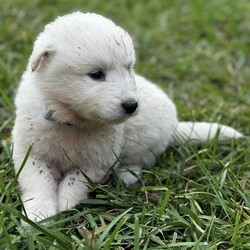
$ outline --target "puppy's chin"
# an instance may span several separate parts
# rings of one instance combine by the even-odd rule
[[[114,116],[104,118],[100,118],[96,121],[104,124],[120,124],[124,122],[132,116],[130,115],[125,115],[127,114],[123,115],[122,115],[114,117]]]
[[[125,112],[126,111],[120,110],[116,112],[110,112],[106,114],[100,113],[101,114],[94,113],[96,114],[92,114],[93,116],[91,120],[96,123],[101,124],[107,124],[105,125],[112,124],[120,124],[126,121],[132,117],[137,115],[139,111],[139,107],[136,111],[130,114]]]

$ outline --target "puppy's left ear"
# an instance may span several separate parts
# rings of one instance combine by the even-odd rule
[[[44,67],[50,62],[52,58],[55,53],[55,48],[54,50],[53,46],[37,46],[40,44],[35,44],[35,45],[34,49],[30,58],[30,62],[32,73],[40,68]]]

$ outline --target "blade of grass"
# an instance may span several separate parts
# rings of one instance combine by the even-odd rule
[[[134,250],[139,250],[139,245],[140,231],[139,220],[137,216],[135,216],[135,220],[134,225],[135,225],[134,232]]]
[[[239,208],[236,213],[235,228],[234,226],[233,240],[232,238],[233,242],[233,246],[235,250],[237,246],[237,241],[239,234],[238,236],[239,230],[239,225],[242,212],[242,206],[240,210]]]

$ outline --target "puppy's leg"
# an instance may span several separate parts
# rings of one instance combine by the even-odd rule
[[[72,208],[76,205],[82,200],[86,198],[87,198],[87,193],[88,189],[87,186],[87,182],[80,170],[76,169],[67,173],[67,174],[61,182],[58,189],[58,197],[59,211],[61,211]]]
[[[132,165],[128,166],[123,166],[116,169],[116,173],[121,180],[127,185],[130,185],[136,183],[138,179],[138,175],[139,177],[141,173],[141,167],[135,165]]]
[[[34,156],[30,156],[23,169],[22,170],[18,180],[21,188],[22,194],[22,199],[25,211],[29,219],[35,222],[39,221],[56,214],[58,212],[57,205],[57,183],[56,179],[53,174],[50,167],[43,161]],[[23,226],[27,226],[26,222],[22,222]]]

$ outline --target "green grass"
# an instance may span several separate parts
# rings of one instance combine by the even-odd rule
[[[155,1],[139,1],[123,0],[100,1],[96,0],[86,1],[0,1],[0,138],[0,249],[182,249],[250,249],[250,147],[249,138],[220,145],[215,141],[203,145],[197,148],[190,146],[168,149],[158,160],[156,167],[151,170],[145,170],[137,185],[126,187],[111,174],[112,179],[100,184],[91,184],[91,196],[75,208],[55,216],[56,222],[47,227],[33,223],[28,231],[20,227],[21,203],[12,164],[10,141],[10,134],[14,119],[14,96],[20,77],[26,66],[33,42],[46,23],[53,20],[56,16],[76,10],[98,12],[114,20],[128,31],[133,37],[137,54],[136,71],[161,85],[174,100],[178,108],[180,120],[195,120],[214,121],[233,126],[245,134],[250,135],[250,2],[246,0],[235,1],[231,0]]]

